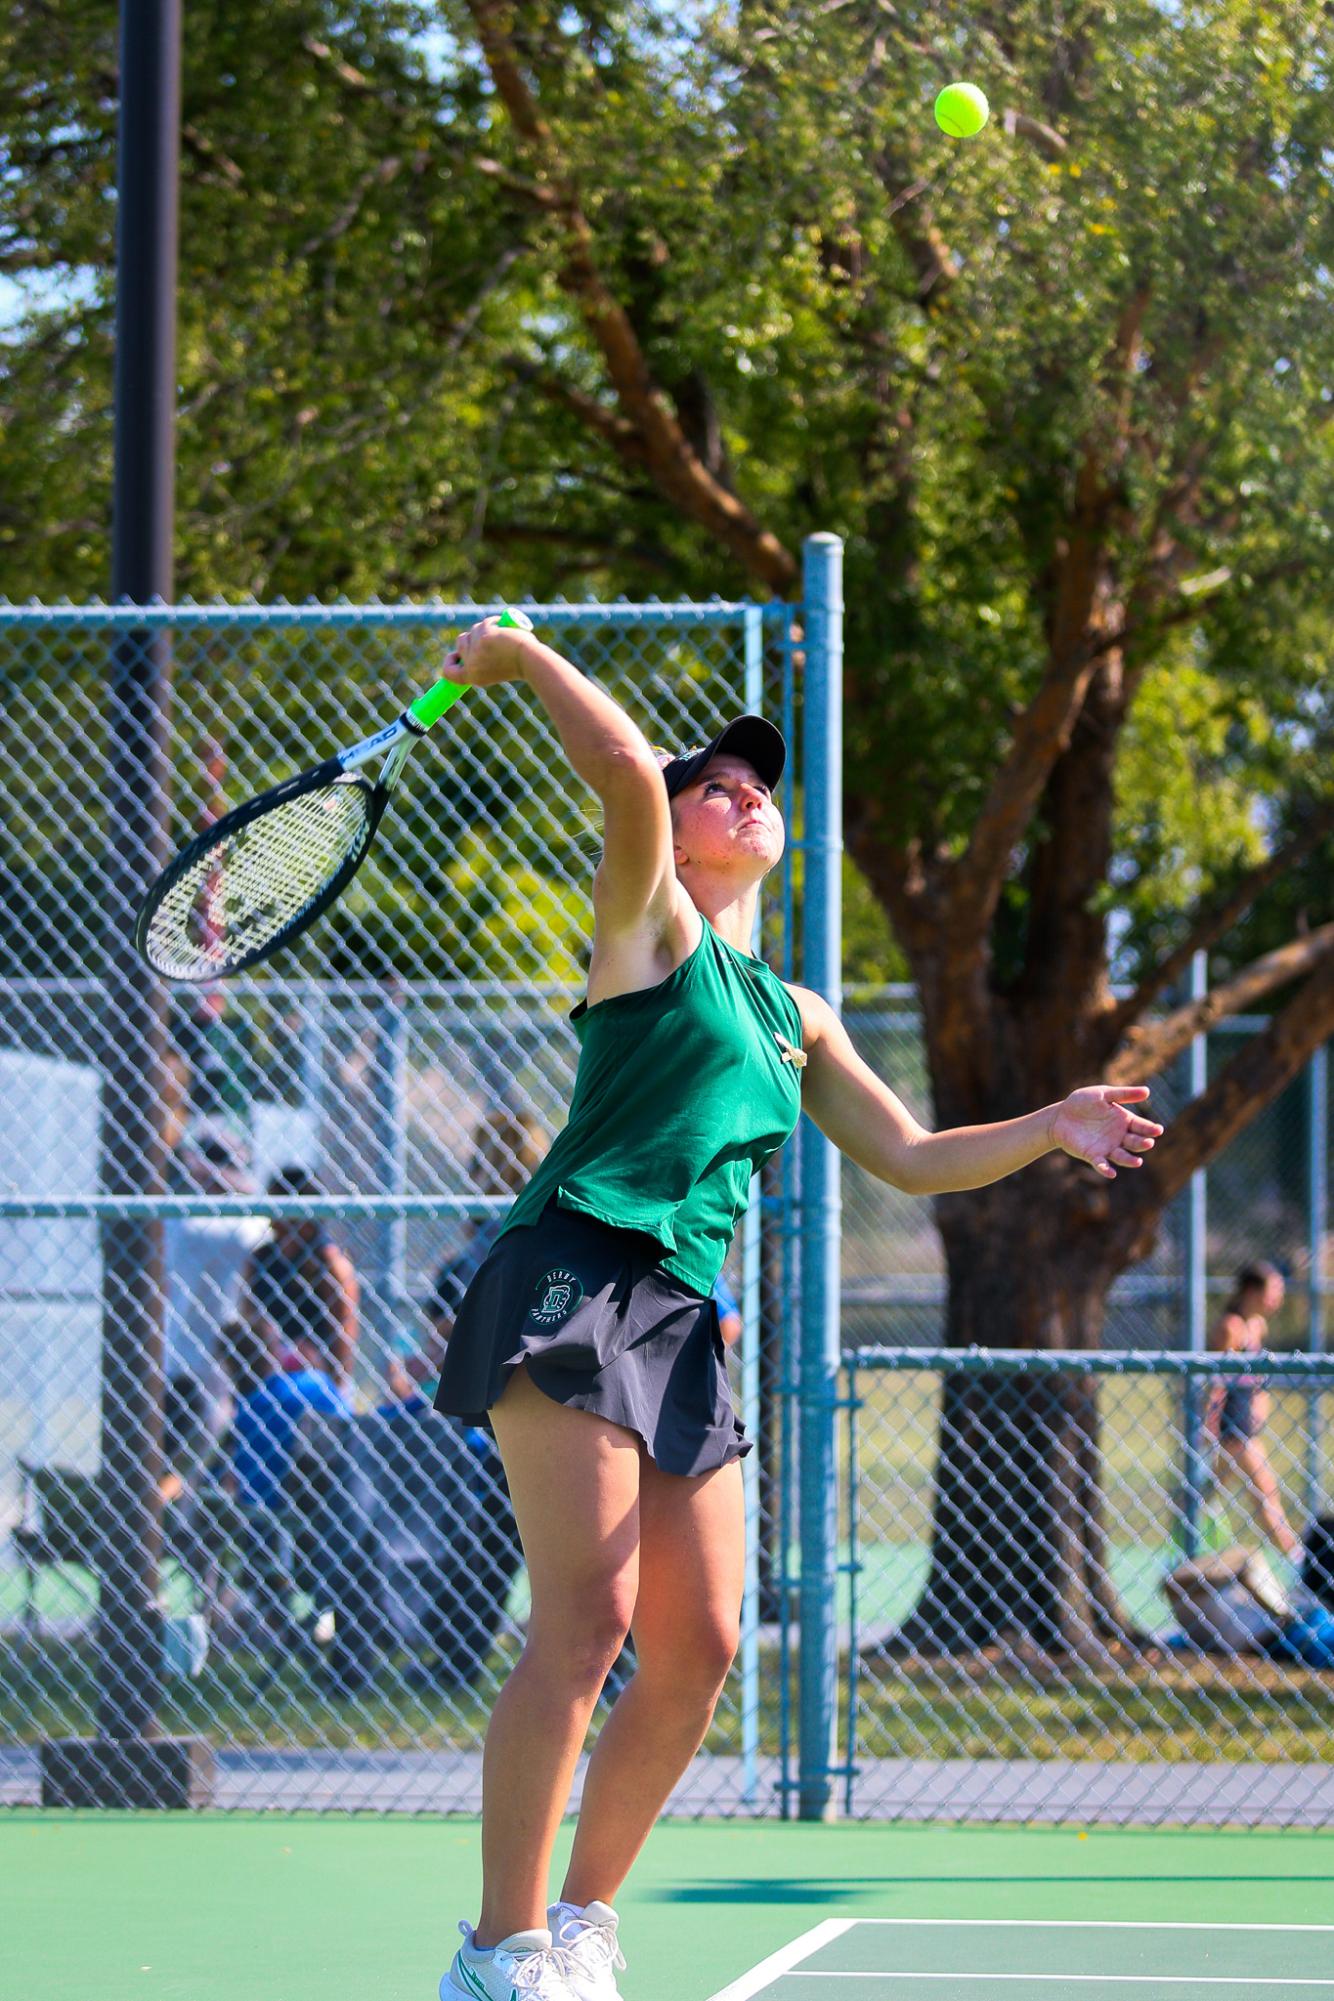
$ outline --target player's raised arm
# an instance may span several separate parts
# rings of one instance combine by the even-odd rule
[[[483,686],[520,678],[528,683],[555,725],[573,770],[600,798],[604,820],[604,854],[596,876],[595,897],[599,926],[614,929],[637,925],[653,907],[676,893],[671,821],[667,797],[657,759],[641,731],[619,704],[562,656],[530,633],[507,630],[489,618],[463,635],[445,668],[463,682]]]
[[[892,1091],[858,1055],[842,1022],[822,997],[803,989],[792,989],[802,1013],[808,1062],[803,1081],[803,1108],[838,1147],[866,1171],[913,1195],[928,1195],[987,1186],[1058,1148],[1089,1163],[1104,1179],[1115,1179],[1118,1168],[1137,1168],[1164,1128],[1126,1108],[1150,1096],[1144,1086],[1092,1086],[1072,1092],[1065,1100],[1011,1120],[932,1133],[921,1126]]]

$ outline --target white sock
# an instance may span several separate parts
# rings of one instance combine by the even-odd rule
[[[465,1954],[472,1957],[492,1957],[500,1948],[527,1950],[549,1948],[551,1943],[550,1932],[544,1929],[516,1932],[489,1949],[476,1946],[475,1933],[470,1931],[464,1942]]]

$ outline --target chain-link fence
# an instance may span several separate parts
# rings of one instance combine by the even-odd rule
[[[167,1162],[161,1193],[107,1196],[109,1076],[136,1022],[118,1011],[112,948],[133,908],[109,908],[109,659],[137,613],[0,610],[5,702],[0,745],[10,777],[0,852],[0,1641],[4,1662],[0,1798],[34,1798],[41,1741],[97,1734],[107,1573],[127,1530],[107,1513],[107,1430],[142,1414],[114,1409],[104,1356],[117,1311],[103,1224],[140,1215],[162,1222],[162,1349],[150,1513],[160,1524],[159,1598],[165,1614],[156,1719],[162,1732],[205,1736],[221,1753],[219,1803],[445,1808],[477,1805],[484,1717],[519,1645],[526,1599],[521,1553],[492,1441],[428,1414],[432,1381],[459,1297],[496,1221],[563,1121],[578,1051],[567,1017],[581,985],[598,827],[550,723],[522,688],[472,695],[412,762],[371,859],[339,906],[276,965],[245,981],[167,996],[154,1085]],[[447,639],[472,608],[176,608],[155,615],[173,645],[168,831],[177,842],[274,778],[373,732],[438,675]],[[717,605],[546,607],[537,614],[553,642],[624,702],[655,744],[695,746],[745,707],[792,721],[788,611]],[[751,1574],[743,1664],[684,1797],[691,1810],[756,1807],[761,1793],[758,1572]],[[728,1275],[756,1349],[758,1239],[752,1227]],[[783,926],[791,898],[776,884],[767,949],[791,969]],[[776,1472],[747,1467],[753,1532]],[[754,1370],[737,1383],[756,1429]]]
[[[471,697],[410,767],[373,858],[343,903],[287,957],[253,978],[167,998],[153,1074],[166,1166],[160,1194],[107,1195],[107,1076],[125,1035],[108,953],[130,910],[108,907],[108,660],[127,613],[0,609],[8,811],[0,828],[0,1800],[36,1798],[42,1742],[97,1731],[101,1696],[97,1610],[125,1525],[106,1511],[107,1327],[116,1317],[103,1224],[141,1214],[162,1222],[163,1341],[150,1481],[162,1612],[158,1727],[217,1747],[219,1804],[439,1810],[477,1805],[484,1718],[522,1638],[526,1579],[490,1441],[427,1416],[431,1381],[461,1291],[502,1211],[564,1117],[577,1049],[566,1016],[581,987],[597,830],[548,724],[520,690]],[[1329,1669],[1283,1653],[1296,1575],[1275,1563],[1284,1616],[1208,1637],[1173,1569],[1252,1542],[1234,1496],[1243,1472],[1212,1383],[1235,1366],[1151,1354],[1096,1376],[1087,1360],[972,1363],[937,1352],[945,1284],[930,1210],[845,1169],[842,1322],[848,1411],[836,1477],[842,1511],[842,1804],[853,1813],[960,1817],[1334,1820],[1318,1765],[1330,1753]],[[183,608],[159,614],[175,648],[170,835],[179,840],[267,781],[375,728],[436,674],[451,610]],[[793,1703],[799,1676],[799,1311],[817,1296],[796,1145],[772,1169],[727,1273],[744,1319],[734,1386],[758,1450],[746,1463],[751,1551],[742,1654],[707,1745],[676,1801],[685,1812],[789,1811],[798,1789]],[[1220,1290],[1244,1257],[1278,1256],[1294,1281],[1277,1333],[1285,1345],[1320,1347],[1329,1078],[1322,1058],[1209,1172],[1204,1232],[1178,1207],[1151,1262],[1119,1282],[1108,1318],[1108,1346],[1161,1350],[1188,1346],[1193,1278]],[[715,605],[547,607],[542,625],[663,744],[698,743],[742,705],[797,724],[789,609]],[[1327,1508],[1329,1377],[1278,1386],[1262,1442],[1292,1518],[1302,1530]],[[916,1111],[929,1103],[915,1008],[903,993],[856,996],[847,1011],[855,1041]],[[787,977],[801,964],[792,872],[783,871],[766,914],[766,956]],[[1185,1583],[1243,1615],[1254,1582],[1215,1571]],[[805,803],[794,781],[785,802],[798,856]],[[1166,1111],[1186,1093],[1185,1077],[1160,1081]],[[1255,1024],[1216,1029],[1215,1050]]]
[[[1094,1357],[863,1348],[845,1356],[840,1631],[844,1672],[844,1807],[856,1815],[1067,1822],[1328,1825],[1334,1817],[1334,1523],[1320,1524],[1334,1497],[1329,1441],[1334,1408],[1334,1358],[1257,1358],[1106,1354]]]

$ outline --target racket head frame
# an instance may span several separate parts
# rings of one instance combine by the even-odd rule
[[[231,810],[189,842],[151,884],[137,915],[133,937],[137,952],[154,971],[174,984],[202,985],[245,972],[297,937],[338,899],[364,861],[388,802],[392,783],[411,743],[411,735],[395,725],[386,734],[402,737],[401,750],[387,761],[385,771],[377,781],[354,775],[361,746],[291,777]],[[221,968],[211,968],[195,973],[168,971],[154,959],[149,946],[152,921],[179,881],[197,870],[201,862],[258,819],[306,795],[341,781],[357,785],[366,797],[364,835],[298,916],[272,937]],[[378,750],[384,746],[372,738]]]

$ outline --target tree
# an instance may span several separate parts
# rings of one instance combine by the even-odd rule
[[[1334,514],[1330,11],[1285,0],[1084,0],[1075,8],[756,1],[713,10],[509,0],[443,0],[439,12],[250,0],[192,24],[188,69],[182,587],[406,593],[469,584],[557,592],[574,572],[594,589],[795,592],[800,536],[832,526],[848,541],[847,843],[920,988],[936,1122],[1006,1118],[1100,1075],[1153,1081],[1212,1015],[1272,1004],[1273,1020],[1179,1117],[1147,1166],[1110,1189],[1064,1158],[936,1207],[949,1269],[948,1342],[1079,1349],[1098,1345],[1108,1286],[1149,1247],[1171,1197],[1285,1086],[1334,1025],[1327,562]],[[105,319],[113,8],[81,1],[7,17],[0,264],[11,272],[55,256],[93,277],[83,301],[39,309],[9,343],[0,584],[73,593],[101,583],[107,455]],[[1031,1499],[1007,1540],[978,1518],[990,1477],[953,1384],[943,1427],[936,1562],[914,1637],[980,1642],[1008,1625],[1083,1651],[1123,1629],[1097,1543],[1096,1406],[1081,1388],[1016,1406],[1006,1477]],[[988,133],[967,147],[937,135],[928,108],[939,83],[962,73],[984,81],[996,109]],[[1178,1001],[1182,973],[1202,948],[1220,977],[1202,1008]]]
[[[1285,1086],[1334,1027],[1334,932],[1325,895],[1312,928],[1228,972],[1205,1004],[1173,1000],[1194,951],[1225,949],[1250,910],[1328,844],[1334,809],[1320,765],[1330,734],[1325,568],[1334,516],[1331,450],[1329,9],[1235,4],[1004,9],[753,6],[704,19],[686,43],[665,18],[470,0],[467,9],[509,124],[509,185],[525,188],[565,311],[528,339],[514,369],[651,493],[642,521],[694,527],[760,589],[792,591],[799,532],[834,525],[849,538],[847,841],[909,958],[921,995],[936,1119],[949,1124],[1009,1117],[1097,1077],[1151,1081],[1219,1013],[1280,998],[1272,1021],[1176,1120],[1148,1165],[1112,1190],[1061,1156],[993,1188],[936,1203],[949,1271],[947,1342],[1056,1348],[1096,1347],[1112,1279],[1148,1251],[1171,1197]],[[1124,1629],[1098,1542],[1096,1405],[1087,1387],[985,1391],[1008,1438],[1003,1480],[1024,1502],[984,1519],[997,1488],[961,1382],[949,1383],[944,1411],[934,1572],[910,1629],[917,1643],[978,1643],[1017,1625],[1047,1644],[1093,1650]],[[983,76],[998,107],[991,135],[967,155],[935,137],[925,111],[935,87],[957,72]],[[1126,921],[1113,992],[1112,911]]]
[[[498,287],[511,273],[527,232],[479,174],[458,175],[459,150],[481,147],[486,112],[472,77],[431,60],[431,9],[403,0],[335,6],[324,0],[240,0],[236,7],[185,9],[180,252],[177,593],[348,596],[463,589],[476,577],[479,485],[492,434],[494,372],[481,364]],[[0,334],[6,384],[0,394],[0,589],[15,597],[105,594],[109,572],[118,10],[114,0],[26,1],[0,16],[0,269],[30,308]],[[503,314],[517,324],[525,290],[516,280]]]

